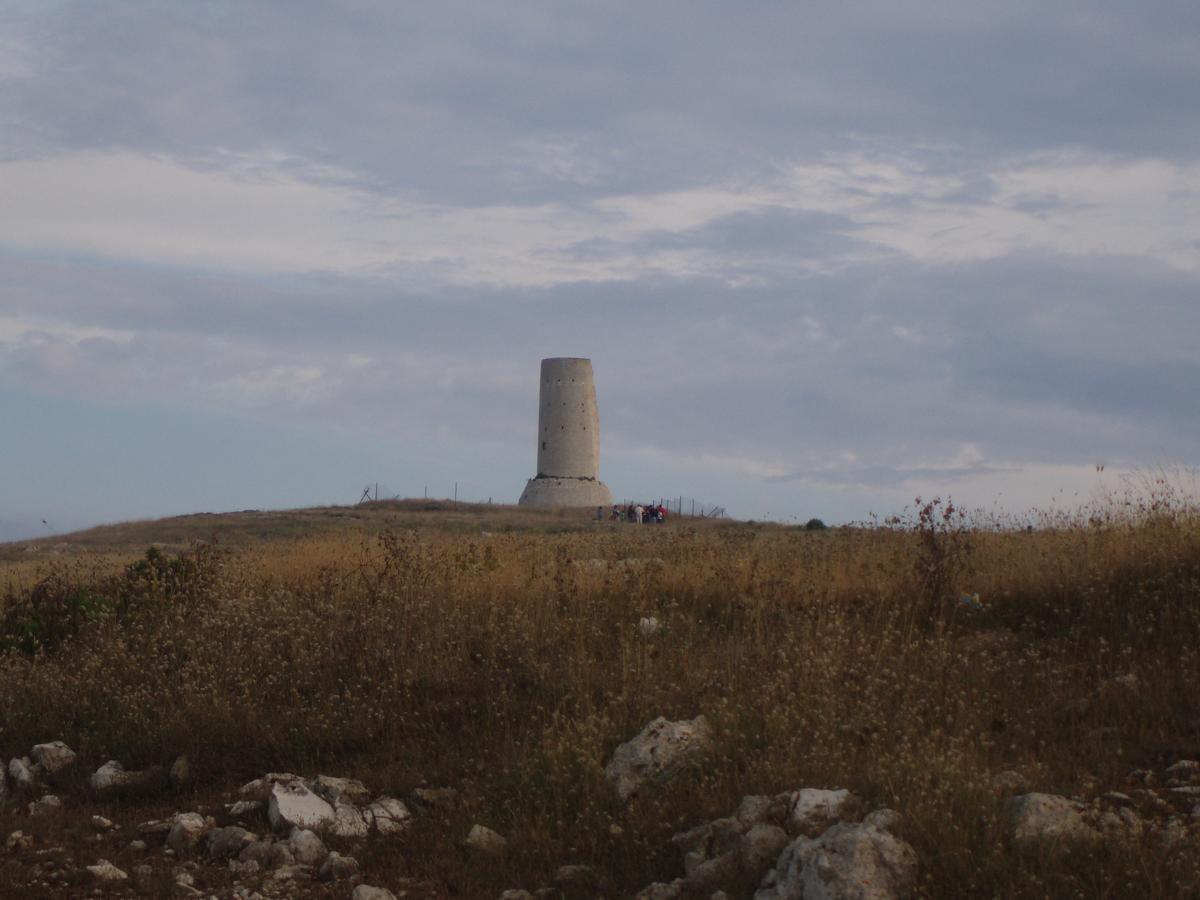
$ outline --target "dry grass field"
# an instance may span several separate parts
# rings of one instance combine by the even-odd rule
[[[497,897],[505,888],[550,886],[559,865],[586,863],[605,874],[602,896],[622,897],[682,873],[672,833],[731,812],[743,795],[840,786],[903,816],[897,833],[917,851],[920,897],[1183,897],[1200,895],[1200,844],[1190,802],[1175,808],[1141,789],[1173,762],[1200,758],[1200,514],[1167,480],[1149,479],[1137,494],[1016,528],[980,521],[936,502],[879,527],[818,530],[680,519],[658,527],[591,523],[585,515],[406,503],[284,514],[250,513],[104,529],[0,552],[0,589],[7,591],[0,633],[0,758],[20,757],[39,741],[63,740],[78,752],[88,772],[112,757],[132,768],[189,757],[195,777],[184,789],[134,801],[102,801],[79,790],[59,813],[33,820],[17,803],[0,810],[0,837],[21,828],[36,841],[28,850],[0,850],[0,885],[25,884],[10,896],[86,896],[93,887],[80,880],[28,885],[37,847],[72,845],[81,864],[101,855],[127,870],[142,860],[125,847],[140,819],[210,805],[269,770],[350,776],[401,798],[420,785],[456,788],[459,802],[398,835],[374,838],[354,851],[366,882],[417,896]],[[1031,789],[1092,800],[1114,790],[1129,794],[1147,828],[1091,842],[1017,847],[1009,833],[997,772],[1018,771]],[[709,755],[663,787],[621,805],[602,776],[609,754],[654,717],[690,718],[703,713],[717,735]],[[509,850],[498,860],[469,853],[461,840],[476,821],[507,836]],[[93,812],[124,825],[124,839],[84,843]],[[232,875],[208,868],[196,880],[209,893],[227,897]],[[113,896],[157,896],[167,882],[154,878],[112,889]],[[351,885],[331,882],[302,895],[349,898]],[[652,615],[663,628],[647,637],[637,623]],[[730,896],[750,896],[752,885],[730,884]]]

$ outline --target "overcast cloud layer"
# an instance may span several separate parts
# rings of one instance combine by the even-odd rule
[[[537,365],[541,356],[588,355],[595,363],[602,420],[602,474],[619,497],[696,496],[747,517],[861,519],[935,493],[1014,512],[1092,493],[1130,470],[1200,463],[1200,6],[1194,3],[852,3],[821,10],[780,3],[444,3],[416,8],[398,4],[38,2],[0,7],[0,406],[8,439],[1,453],[0,540],[98,521],[194,510],[355,500],[363,482],[381,480],[392,494],[447,493],[512,502],[533,470]]]

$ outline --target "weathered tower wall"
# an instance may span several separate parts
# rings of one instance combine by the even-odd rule
[[[519,501],[522,505],[551,506],[591,506],[612,504],[611,492],[599,480],[599,420],[591,360],[580,358],[549,358],[542,360],[540,378],[537,466],[537,476],[529,481]]]

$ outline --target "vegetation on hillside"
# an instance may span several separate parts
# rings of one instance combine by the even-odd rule
[[[460,896],[496,896],[504,888],[549,884],[558,865],[585,862],[608,872],[619,897],[679,873],[671,833],[730,812],[744,794],[843,786],[904,816],[900,832],[918,851],[922,896],[1193,896],[1200,891],[1200,844],[1145,837],[1041,852],[1013,846],[992,777],[1016,769],[1038,790],[1084,797],[1127,788],[1129,771],[1200,756],[1200,522],[1196,507],[1161,483],[1159,489],[1072,515],[1045,517],[1031,530],[982,523],[937,500],[880,527],[823,529],[678,522],[648,528],[600,523],[565,532],[403,528],[373,534],[337,533],[230,549],[200,543],[178,557],[156,553],[103,572],[61,564],[33,587],[10,587],[0,631],[0,756],[17,756],[37,741],[62,739],[90,759],[156,764],[184,752],[193,760],[198,791],[217,790],[276,769],[360,777],[376,790],[402,795],[419,784],[457,787],[463,804],[452,821],[377,842],[364,867],[378,884],[403,875],[427,879]],[[662,789],[622,806],[605,783],[601,767],[614,748],[654,717],[691,718],[703,712],[716,727],[716,748],[708,759]],[[463,855],[462,835],[477,820],[507,835],[510,853],[488,865]],[[664,626],[647,637],[637,623],[652,615]]]

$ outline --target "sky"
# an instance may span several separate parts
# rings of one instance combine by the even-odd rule
[[[1130,474],[1200,461],[1200,4],[1180,2],[922,0],[793,4],[767,0],[659,2],[157,2],[0,2],[0,541],[37,537],[98,523],[191,512],[351,503],[378,481],[381,494],[514,502],[536,466],[537,373],[543,356],[591,357],[601,417],[601,475],[618,498],[693,497],[745,518],[847,522],[900,512],[919,495],[1013,515],[1101,496]]]

